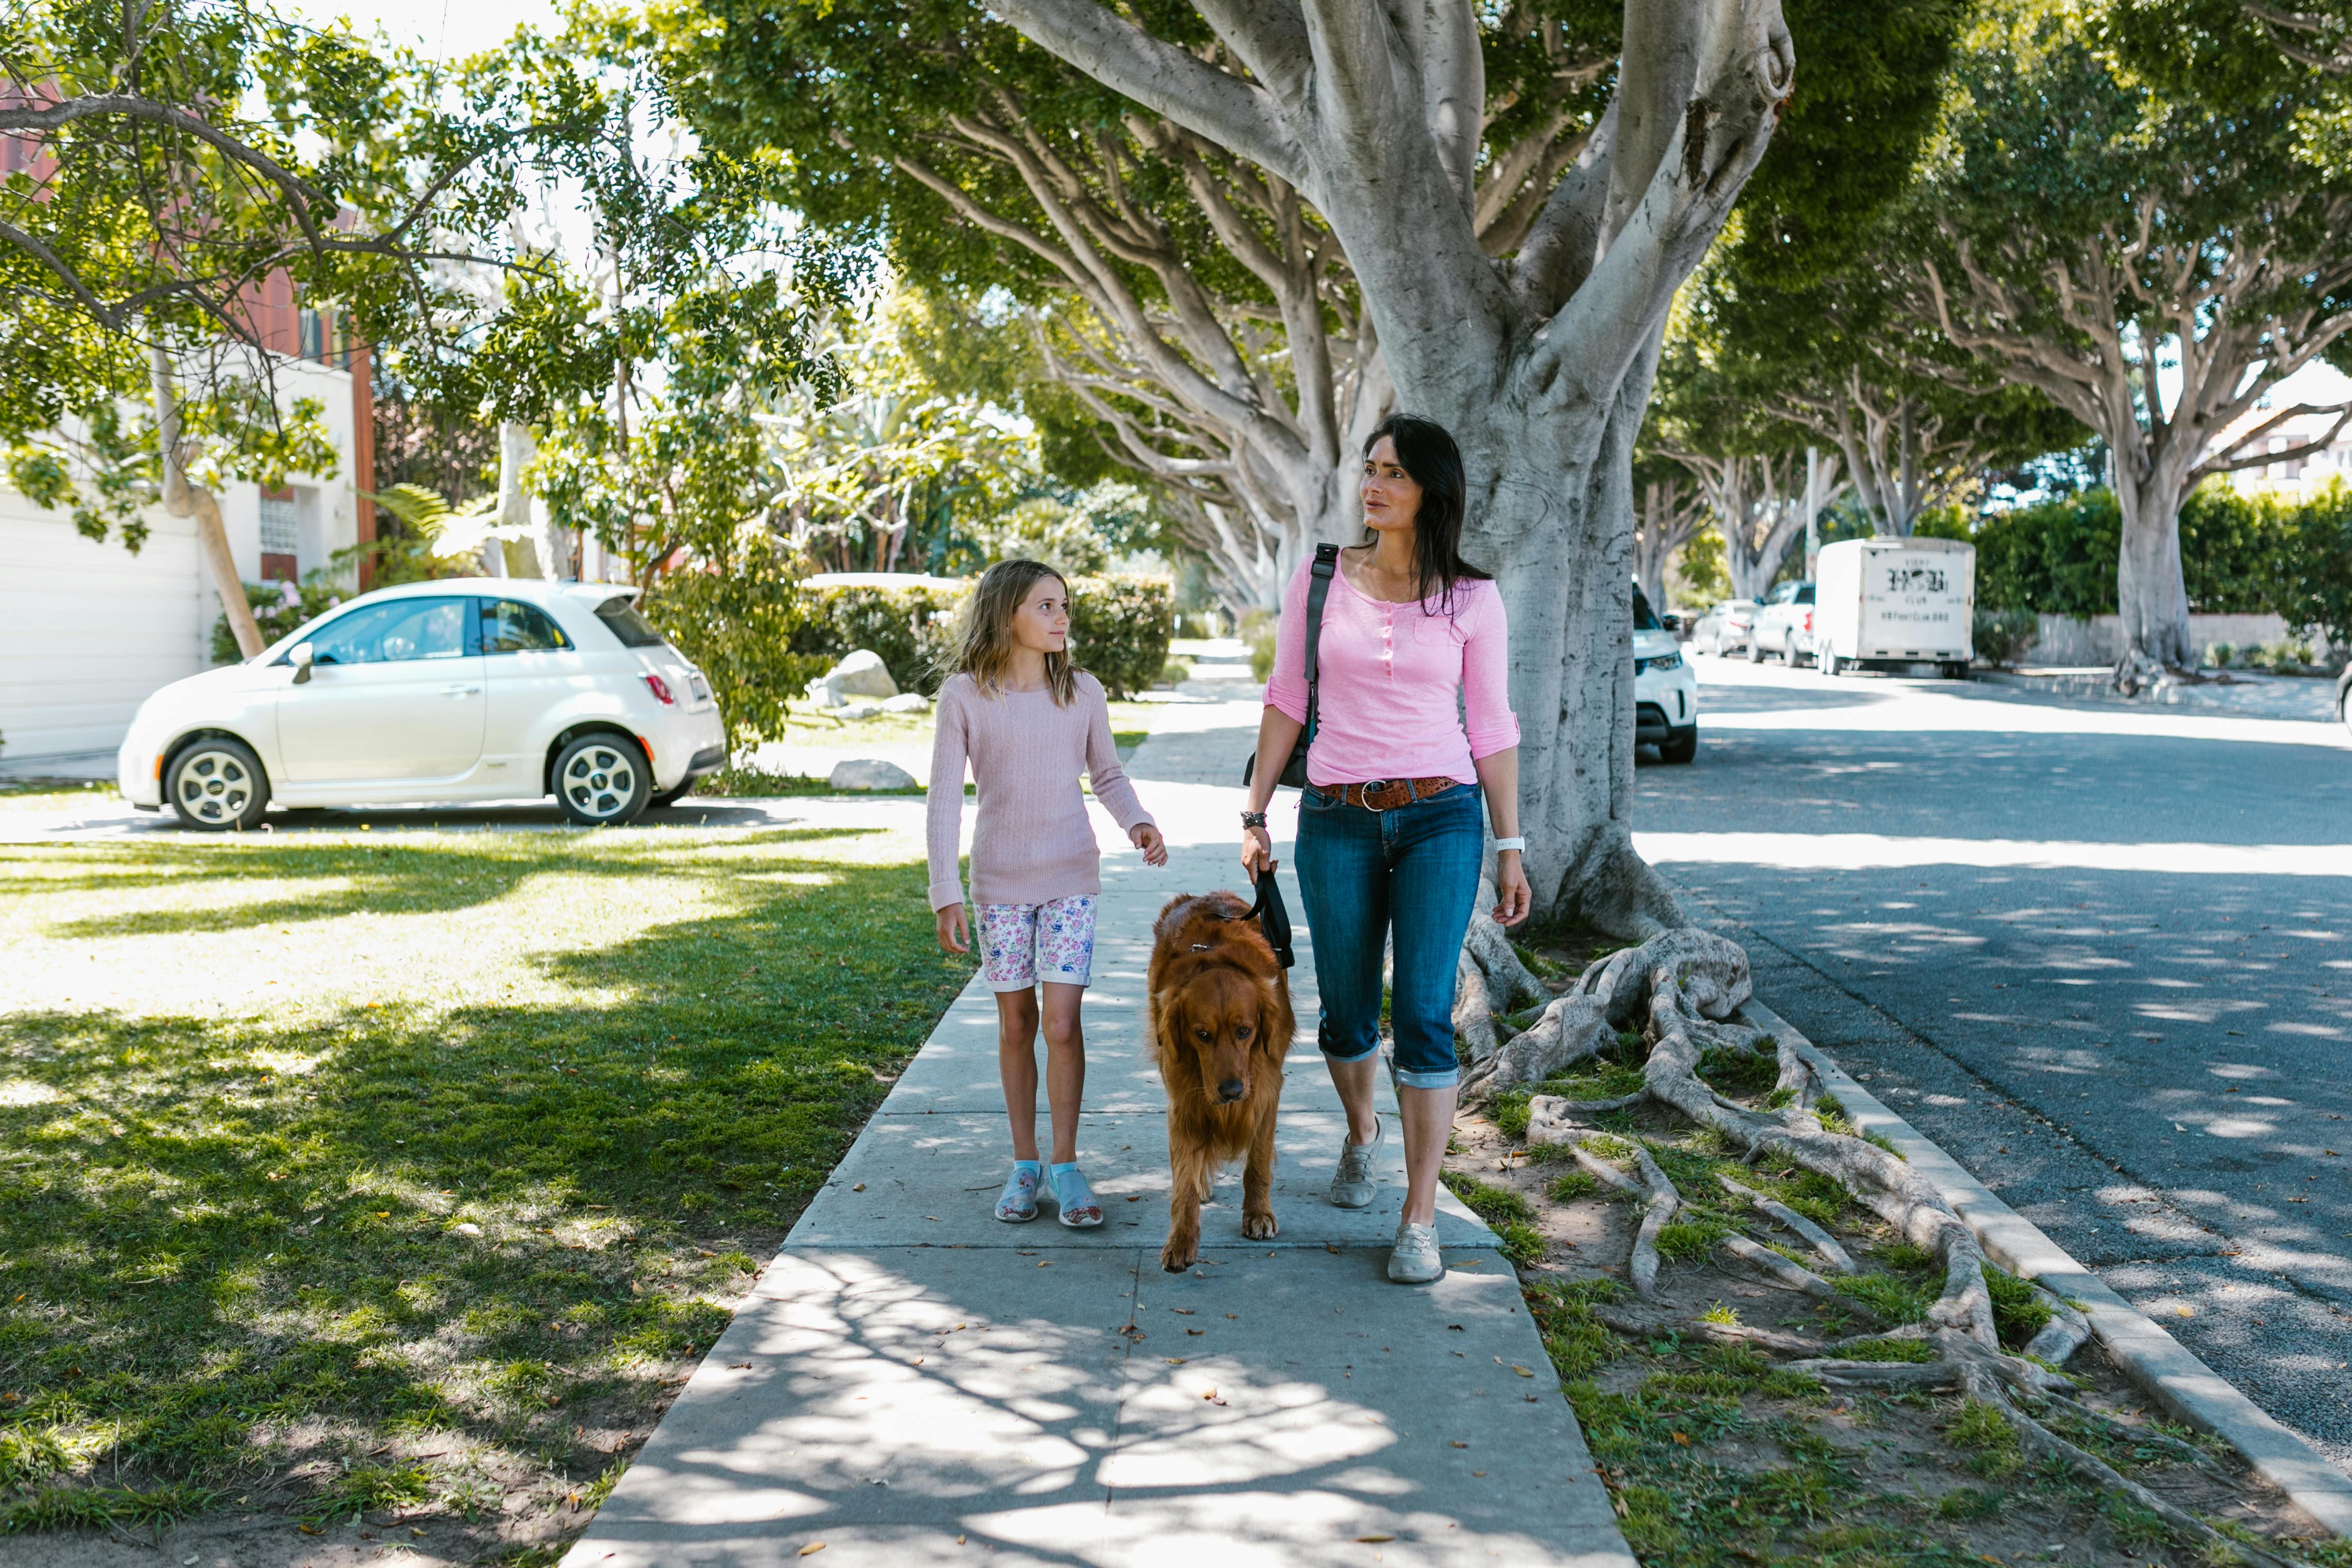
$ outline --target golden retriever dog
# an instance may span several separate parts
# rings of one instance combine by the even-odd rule
[[[1295,1021],[1286,975],[1245,903],[1228,891],[1171,898],[1157,918],[1149,976],[1150,1023],[1160,1076],[1169,1096],[1168,1124],[1171,1167],[1171,1227],[1160,1255],[1164,1270],[1180,1273],[1198,1260],[1201,1205],[1209,1196],[1217,1166],[1244,1154],[1243,1237],[1254,1240],[1273,1238],[1279,1228],[1269,1200],[1277,1109]]]

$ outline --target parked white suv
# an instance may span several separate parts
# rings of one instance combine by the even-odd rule
[[[1750,662],[1761,662],[1767,651],[1779,653],[1784,663],[1793,667],[1813,654],[1816,583],[1804,580],[1783,582],[1773,589],[1757,614],[1747,648]]]
[[[724,727],[706,677],[642,619],[625,585],[459,578],[371,591],[309,622],[252,659],[173,683],[142,703],[118,756],[122,795],[142,810],[168,804],[185,825],[205,830],[255,829],[271,802],[286,808],[556,798],[572,821],[593,825],[627,822],[649,805],[667,805],[726,761]]]
[[[1696,678],[1674,633],[1665,629],[1638,585],[1633,589],[1633,634],[1637,745],[1656,745],[1662,761],[1677,765],[1694,761],[1697,747],[1697,689]]]

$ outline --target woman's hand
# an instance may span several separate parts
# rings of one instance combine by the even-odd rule
[[[1531,889],[1523,869],[1521,852],[1515,850],[1503,850],[1496,854],[1496,882],[1498,901],[1492,913],[1497,923],[1507,927],[1517,925],[1527,919],[1531,910]]]
[[[1255,880],[1261,875],[1270,873],[1276,868],[1277,862],[1273,859],[1270,833],[1265,827],[1246,827],[1244,831],[1240,858],[1243,865]]]
[[[1151,823],[1139,823],[1129,830],[1129,836],[1131,843],[1143,851],[1146,863],[1153,867],[1163,866],[1168,862],[1168,854],[1163,837],[1160,831]]]
[[[936,911],[938,939],[942,951],[960,954],[970,952],[970,943],[964,906],[961,903],[941,907]]]

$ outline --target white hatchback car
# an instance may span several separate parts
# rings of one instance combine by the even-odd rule
[[[205,830],[254,829],[271,802],[287,808],[555,798],[575,823],[625,823],[648,806],[670,803],[726,761],[725,731],[707,679],[637,613],[632,587],[529,580],[461,579],[407,584],[367,593],[305,624],[254,658],[173,683],[143,702],[118,754],[119,785],[131,804],[150,810],[167,803],[186,826]]]
[[[1674,633],[1665,629],[1638,585],[1633,590],[1633,643],[1635,683],[1635,737],[1637,745],[1656,745],[1662,760],[1675,765],[1693,762],[1697,749],[1697,689],[1696,678]]]

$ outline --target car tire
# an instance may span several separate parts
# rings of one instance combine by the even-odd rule
[[[176,816],[188,828],[209,831],[247,831],[259,827],[268,802],[270,785],[257,756],[241,742],[225,737],[208,737],[191,742],[173,756],[164,774],[165,797]]]
[[[1761,664],[1764,660],[1765,651],[1751,631],[1749,639],[1746,645],[1746,653],[1748,663]]]
[[[599,731],[573,740],[559,754],[553,773],[557,800],[571,821],[585,826],[623,825],[635,819],[646,808],[651,791],[650,766],[643,749],[632,737]]]
[[[1817,647],[1814,657],[1817,673],[1827,678],[1834,678],[1839,673],[1839,661],[1832,645],[1824,643]]]
[[[1694,724],[1685,727],[1669,730],[1667,738],[1659,744],[1658,749],[1661,761],[1669,764],[1687,764],[1695,761],[1699,738],[1697,726]]]

